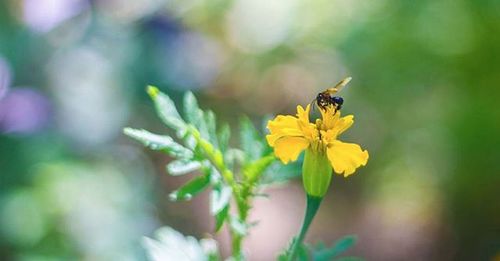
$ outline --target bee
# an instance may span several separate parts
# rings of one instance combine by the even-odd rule
[[[351,81],[352,77],[348,77],[338,82],[334,87],[326,89],[325,91],[319,93],[316,98],[314,102],[320,109],[325,110],[328,106],[332,105],[334,108],[334,113],[341,109],[344,102],[343,98],[339,96],[334,96],[339,92]]]

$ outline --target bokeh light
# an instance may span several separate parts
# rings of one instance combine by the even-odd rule
[[[7,92],[10,87],[12,75],[11,69],[6,60],[1,57],[0,58],[0,100],[5,96]]]
[[[85,0],[22,0],[23,10],[23,21],[33,30],[42,33],[50,31],[65,21],[79,14],[83,10],[88,7],[88,2]]]
[[[50,105],[48,99],[41,93],[31,88],[22,88],[18,87],[12,89],[0,102],[0,129],[5,133],[32,133],[40,130],[47,125],[50,119]]]

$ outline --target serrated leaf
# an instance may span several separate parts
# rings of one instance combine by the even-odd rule
[[[195,127],[199,132],[202,138],[209,140],[209,135],[208,130],[203,111],[199,107],[196,98],[192,92],[187,92],[184,96],[184,111],[187,121]]]
[[[226,205],[222,210],[215,215],[216,224],[215,225],[215,232],[218,232],[222,227],[224,223],[228,216],[229,210],[229,205]]]
[[[247,161],[251,161],[256,160],[262,157],[264,151],[265,145],[259,133],[255,128],[253,124],[248,117],[242,117],[240,120],[240,134],[242,150],[246,152],[247,157]]]
[[[313,252],[313,260],[316,261],[326,261],[331,260],[344,252],[350,248],[356,243],[357,239],[357,237],[353,235],[349,235],[342,238],[336,241],[331,248],[324,248]]]
[[[210,211],[212,215],[216,215],[218,213],[229,204],[232,195],[232,191],[231,187],[223,185],[222,185],[218,188],[213,190],[211,196],[210,207]]]
[[[228,149],[230,136],[231,134],[230,126],[226,123],[227,124],[223,124],[218,133],[218,137],[219,145],[220,150],[224,153],[226,153]]]
[[[243,172],[245,176],[250,182],[254,182],[258,180],[264,170],[272,164],[276,159],[274,155],[275,154],[272,154],[265,157],[259,159],[248,164],[244,166],[243,171]]]
[[[148,147],[153,150],[157,150],[162,151],[173,157],[184,159],[189,159],[193,157],[192,151],[186,148],[174,141],[171,137],[155,134],[142,129],[124,128],[124,134],[143,143],[144,146]]]
[[[159,91],[157,87],[152,86],[148,86],[147,91],[150,96],[154,102],[157,113],[161,120],[169,127],[182,133],[186,129],[186,125],[183,119],[182,119],[175,106],[175,103],[171,100],[169,96]]]
[[[204,190],[210,183],[210,179],[209,175],[203,175],[193,179],[187,183],[177,190],[173,192],[169,195],[169,198],[174,201],[189,200]]]
[[[175,176],[183,175],[189,173],[198,169],[201,167],[201,163],[198,161],[197,161],[176,160],[171,162],[167,165],[167,171],[170,175]]]

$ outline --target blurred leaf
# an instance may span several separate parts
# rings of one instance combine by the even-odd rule
[[[259,133],[255,128],[253,124],[248,117],[242,117],[240,120],[240,134],[242,150],[245,152],[248,158],[245,160],[250,161],[259,159],[263,154],[265,146],[263,139]]]
[[[294,261],[309,261],[308,249],[307,248],[304,244],[301,244],[299,247],[297,255]],[[294,243],[295,243],[296,237],[294,237],[290,242],[285,251],[284,251],[279,255],[278,260],[281,261],[288,261],[289,259],[290,252],[289,251]]]
[[[309,257],[307,248],[303,245],[299,248],[297,256],[297,259],[300,261],[308,261],[310,260]]]
[[[171,137],[155,134],[145,130],[141,129],[141,130],[130,128],[124,128],[124,134],[141,142],[146,146],[153,150],[157,150],[162,151],[173,157],[184,159],[192,159],[193,155],[192,151],[186,148],[174,141]]]
[[[350,248],[356,243],[357,239],[357,237],[353,235],[349,235],[337,240],[331,248],[326,248],[322,245],[318,246],[313,252],[313,260],[318,261],[327,261],[331,260],[337,256],[344,252]]]
[[[232,195],[232,191],[231,187],[222,184],[217,188],[212,191],[210,205],[210,211],[212,215],[215,215],[221,211],[229,204]]]
[[[239,149],[233,148],[231,148],[227,150],[225,154],[225,158],[226,163],[229,168],[233,168],[235,164],[243,164],[245,157],[245,152]]]
[[[211,176],[209,177],[211,178],[210,183],[216,185],[221,183],[222,179],[220,172],[208,161],[204,161],[203,164],[204,164],[202,169],[203,173],[206,173]]]
[[[224,223],[228,216],[229,210],[229,205],[226,205],[222,210],[215,215],[216,224],[215,225],[215,231],[218,232],[222,227]]]
[[[180,137],[184,142],[185,146],[194,151],[196,155],[196,150],[197,142],[195,138],[188,132],[186,132]]]
[[[218,137],[219,145],[220,150],[224,153],[228,150],[230,134],[231,134],[230,127],[227,123],[225,124],[223,124],[218,133]]]
[[[262,120],[259,127],[260,127],[260,130],[263,134],[264,139],[267,133],[268,135],[269,131],[267,128],[267,125],[269,121],[275,118],[275,116],[271,115],[265,115]],[[273,148],[268,145],[267,140],[265,140],[264,143],[265,144],[264,148],[263,155],[266,155],[273,152]]]
[[[282,183],[294,178],[301,176],[302,170],[302,162],[303,158],[301,156],[297,161],[289,163],[285,165],[278,161],[275,161],[267,168],[265,170],[260,181],[261,184],[267,184]]]
[[[235,216],[231,216],[230,219],[230,225],[234,232],[241,236],[245,236],[247,234],[248,228],[244,221],[240,220],[239,218]]]
[[[213,111],[209,110],[207,111],[206,111],[204,115],[205,121],[207,128],[209,140],[214,146],[216,148],[220,149],[216,128],[216,117]]]
[[[209,140],[209,134],[203,111],[199,107],[196,98],[192,92],[186,92],[184,99],[184,111],[187,121],[195,127],[196,127],[200,134],[203,139]]]
[[[169,196],[170,199],[176,201],[185,200],[189,200],[204,190],[210,183],[210,175],[204,175],[200,176],[193,179],[187,183],[177,190],[171,193]]]
[[[170,162],[167,166],[167,171],[170,175],[175,176],[183,175],[189,173],[198,169],[201,167],[201,163],[198,161],[178,160],[177,160]]]
[[[270,155],[266,156],[250,163],[244,166],[243,171],[244,174],[247,179],[254,182],[259,178],[263,171],[273,163],[276,159],[273,153]]]
[[[208,257],[208,261],[217,261],[222,260],[220,257],[219,252],[217,247],[217,243],[214,239],[210,238],[200,239],[200,243],[203,249],[203,250]]]
[[[212,239],[203,239],[199,241],[190,236],[185,236],[169,227],[162,227],[156,233],[155,239],[144,237],[142,242],[147,254],[148,260],[154,261],[177,260],[218,260],[218,253],[216,241]]]
[[[186,125],[177,110],[173,101],[169,97],[169,96],[159,91],[157,87],[152,86],[148,86],[147,91],[150,96],[155,104],[156,110],[161,120],[169,127],[182,133],[185,129]]]

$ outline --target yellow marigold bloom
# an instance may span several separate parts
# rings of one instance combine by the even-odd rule
[[[317,119],[315,123],[311,123],[309,119],[310,109],[310,104],[305,109],[299,104],[296,116],[286,115],[279,115],[274,119],[268,122],[267,127],[271,133],[266,138],[270,146],[274,148],[275,155],[285,164],[296,160],[302,151],[306,150],[305,160],[303,167],[304,186],[309,194],[317,196],[323,196],[330,182],[332,168],[338,174],[342,174],[346,177],[354,173],[358,167],[366,165],[369,155],[367,151],[362,149],[358,144],[341,142],[337,139],[339,135],[349,128],[353,123],[353,115],[349,115],[344,117],[340,117],[340,111],[335,112],[333,106],[329,106],[324,110],[320,109],[322,119]]]

